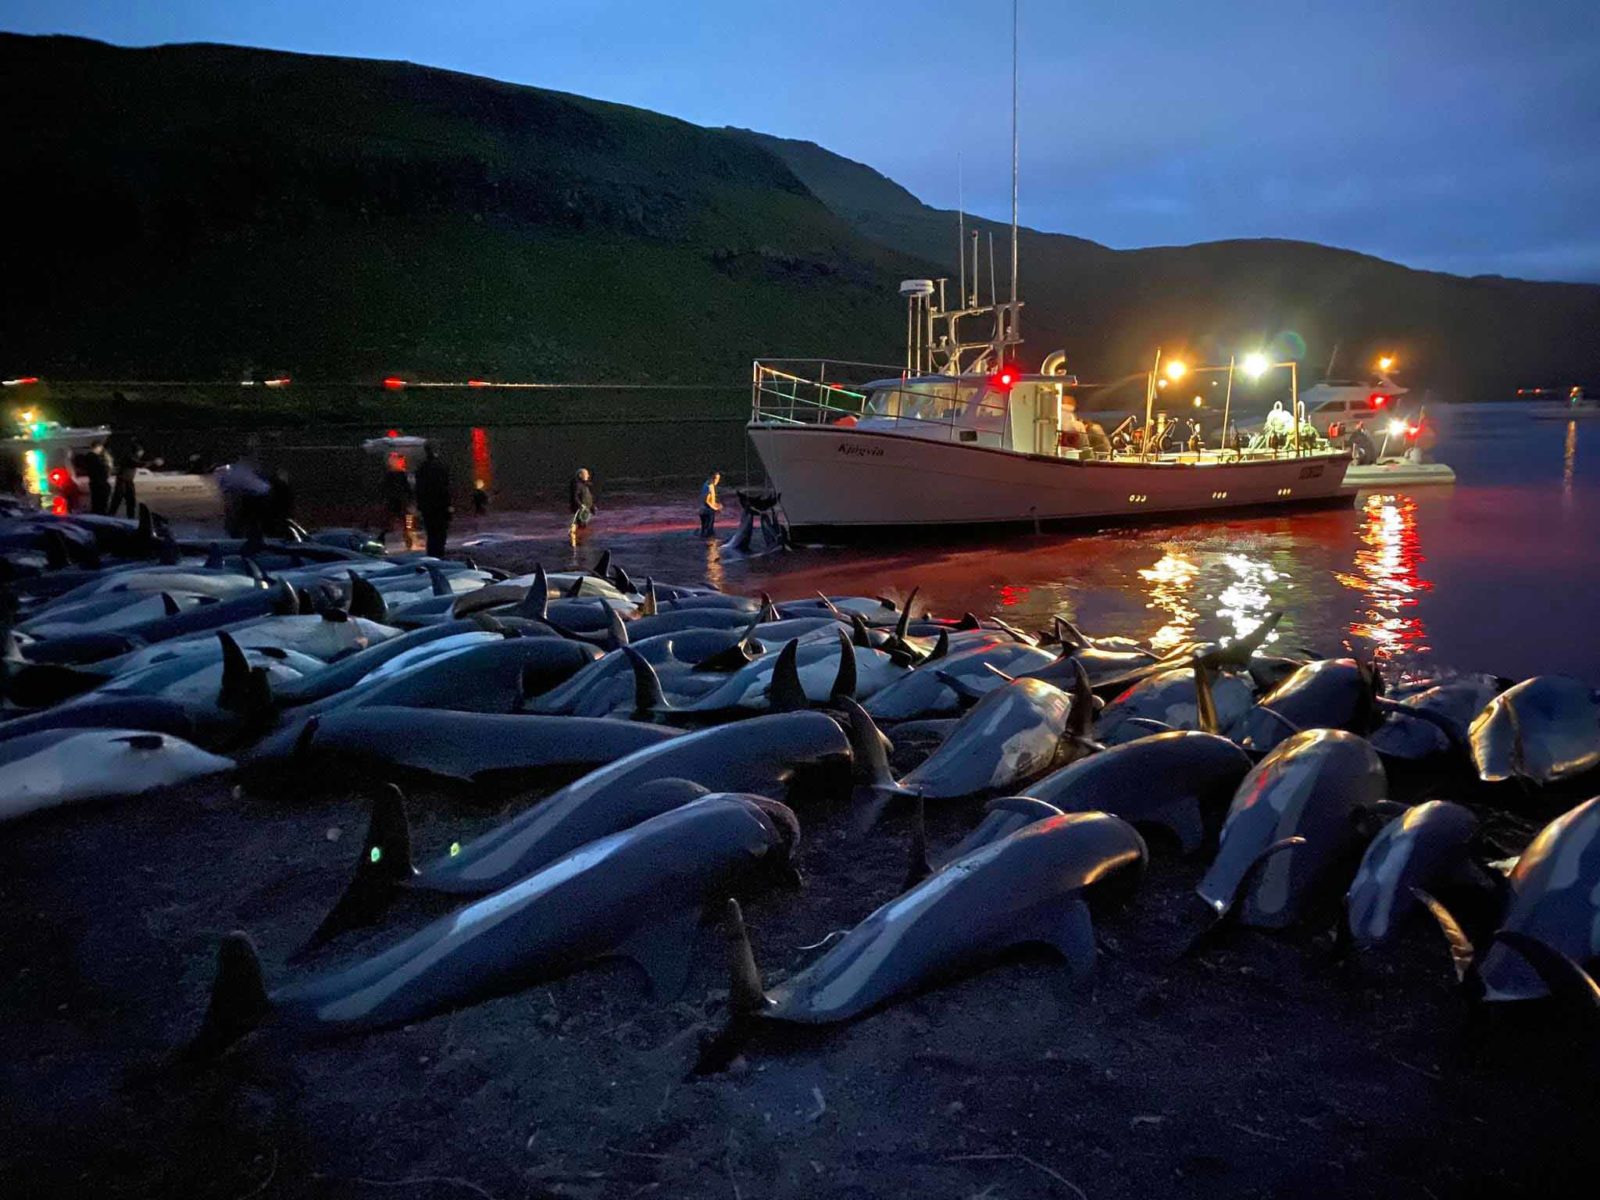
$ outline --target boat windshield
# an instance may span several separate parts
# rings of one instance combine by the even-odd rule
[[[872,390],[864,404],[863,415],[869,417],[885,417],[938,422],[957,421],[986,388],[985,382],[963,383],[952,380],[914,380]]]

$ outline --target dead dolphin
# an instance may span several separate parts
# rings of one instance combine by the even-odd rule
[[[80,802],[135,796],[147,791],[233,770],[233,761],[206,752],[177,737],[133,729],[71,728],[45,730],[0,741],[0,822],[40,810]]]
[[[1468,849],[1478,829],[1477,819],[1465,807],[1437,799],[1412,807],[1390,820],[1368,846],[1346,895],[1346,927],[1356,946],[1369,947],[1384,942],[1419,905],[1414,893],[1417,888],[1436,895],[1444,884],[1471,871]]]
[[[1600,796],[1579,805],[1546,825],[1523,852],[1509,876],[1510,901],[1500,928],[1542,944],[1589,973],[1600,967]],[[1484,953],[1478,971],[1486,999],[1498,1001],[1536,998],[1547,993],[1550,981],[1520,953],[1495,942]]]
[[[1077,974],[1089,971],[1096,956],[1089,906],[1126,900],[1142,876],[1148,858],[1143,840],[1130,825],[1106,813],[1075,813],[1039,819],[951,862],[867,917],[807,968],[767,994],[762,991],[736,902],[728,904],[734,956],[734,980],[730,1003],[737,1013],[771,1020],[812,1024],[846,1021],[1022,944],[1041,943],[1058,948]]]
[[[934,658],[901,675],[864,702],[868,713],[878,720],[906,720],[959,713],[981,696],[1003,685],[1009,677],[1019,677],[1056,660],[1049,653],[1012,641],[998,641],[984,635],[980,641],[951,649],[947,654]],[[1057,687],[1070,688],[1075,678],[1070,666],[1061,678],[1053,681]]]
[[[1196,890],[1220,917],[1234,912],[1243,924],[1265,928],[1285,928],[1297,918],[1303,901],[1360,844],[1356,821],[1385,799],[1386,781],[1381,761],[1365,739],[1345,731],[1318,729],[1295,734],[1278,744],[1240,783],[1223,825],[1217,856]],[[1285,847],[1288,839],[1303,839]]]
[[[580,774],[679,735],[675,731],[658,726],[617,720],[517,715],[367,705],[317,716],[297,747],[301,757],[314,756],[331,764],[388,770],[394,768],[449,779],[502,788]]]
[[[649,746],[588,774],[515,817],[434,861],[415,876],[416,887],[478,895],[505,886],[578,844],[573,839],[591,830],[593,820],[606,821],[609,807],[630,804],[630,798],[644,783],[663,778],[684,778],[711,789],[779,795],[821,773],[842,782],[851,760],[850,745],[838,724],[822,713],[801,712],[758,717],[732,725],[714,727]]]
[[[1336,729],[1365,735],[1374,725],[1374,700],[1380,688],[1379,678],[1368,665],[1348,658],[1315,661],[1302,666],[1225,729],[1228,735],[1247,749],[1266,753],[1294,733],[1310,729]]]
[[[1176,836],[1185,854],[1195,852],[1220,825],[1221,816],[1238,786],[1251,769],[1251,760],[1238,746],[1222,736],[1196,731],[1169,731],[1108,748],[1065,767],[1024,789],[1024,794],[1066,811],[1108,811],[1135,825],[1163,825]]]
[[[946,800],[1013,792],[1033,780],[1098,748],[1084,736],[1093,715],[1093,700],[1084,681],[1076,697],[1040,680],[1015,680],[987,695],[960,720],[937,750],[898,783],[890,776],[880,737],[867,712],[859,704],[840,702],[850,718],[855,759],[868,767],[873,798],[861,822],[870,826],[885,803],[896,796]]]
[[[249,938],[237,933],[223,943],[212,1000],[192,1052],[214,1054],[250,1030],[267,1022],[325,1036],[375,1029],[421,1019],[488,996],[515,990],[601,957],[631,957],[646,970],[658,995],[670,998],[681,992],[703,903],[751,873],[763,860],[788,859],[799,832],[792,813],[775,801],[738,795],[708,795],[619,833],[591,842],[519,881],[430,924],[387,951],[348,967],[267,994]]]
[[[1160,726],[1175,730],[1201,730],[1214,733],[1226,728],[1248,710],[1254,699],[1248,683],[1232,675],[1222,675],[1208,682],[1214,714],[1214,727],[1208,729],[1202,719],[1202,707],[1193,667],[1170,669],[1148,677],[1133,685],[1109,702],[1095,723],[1095,739],[1107,745],[1147,736]]]
[[[1572,678],[1546,675],[1522,681],[1495,697],[1471,724],[1469,735],[1474,764],[1484,782],[1500,782],[1515,778],[1542,785],[1577,776],[1600,765],[1600,713],[1587,686]]]

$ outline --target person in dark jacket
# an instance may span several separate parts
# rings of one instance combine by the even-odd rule
[[[97,515],[106,515],[109,511],[111,487],[112,462],[103,443],[97,441],[92,445],[88,454],[82,458],[83,472],[88,482],[91,511]]]
[[[1376,463],[1378,455],[1376,446],[1364,427],[1364,422],[1358,420],[1349,436],[1353,462],[1358,465]]]
[[[137,504],[135,484],[137,470],[146,464],[145,448],[135,439],[125,447],[117,459],[115,471],[115,484],[110,499],[109,510],[113,515],[122,507],[126,515],[130,519],[136,516]]]
[[[579,529],[588,525],[592,519],[596,506],[590,471],[580,467],[569,484],[569,505],[572,516],[569,526],[569,537],[575,541]]]
[[[268,490],[263,502],[263,521],[264,531],[269,537],[286,538],[290,536],[294,510],[294,493],[287,474],[281,469],[274,471],[268,482]]]
[[[424,458],[416,473],[416,501],[418,510],[426,532],[427,554],[438,558],[444,554],[448,530],[453,508],[451,504],[449,474],[446,464],[437,455],[432,442],[425,445]]]
[[[413,495],[412,483],[408,474],[404,456],[398,453],[391,453],[388,457],[382,487],[386,516],[385,535],[392,530],[398,530],[403,547],[407,550],[413,549],[409,524]]]

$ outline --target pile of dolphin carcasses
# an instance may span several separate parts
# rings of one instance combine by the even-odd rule
[[[1095,960],[1091,912],[1129,897],[1149,867],[1148,833],[1162,852],[1208,856],[1196,923],[1277,928],[1335,913],[1343,947],[1375,948],[1426,908],[1439,920],[1475,999],[1597,1001],[1590,970],[1600,949],[1600,798],[1570,808],[1540,831],[1510,868],[1490,866],[1473,810],[1448,800],[1395,804],[1388,781],[1403,769],[1468,778],[1477,797],[1554,808],[1563,784],[1600,764],[1600,725],[1590,690],[1568,679],[1457,679],[1395,701],[1367,663],[1265,654],[1276,617],[1241,639],[1154,651],[1122,638],[1089,638],[1065,621],[1036,637],[991,618],[938,619],[876,597],[820,597],[776,603],[631,577],[606,554],[591,572],[517,575],[415,556],[368,557],[339,535],[292,543],[182,543],[148,520],[13,518],[0,524],[6,604],[0,818],[233,772],[242,783],[349,773],[374,796],[369,830],[348,889],[310,938],[308,950],[380,921],[402,892],[453,893],[460,907],[381,952],[268,989],[248,937],[227,937],[197,1051],[214,1051],[263,1023],[324,1032],[403,1024],[610,955],[635,959],[664,996],[683,988],[694,929],[708,904],[724,916],[734,965],[730,1007],[738,1018],[824,1023],[852,1018],[1022,943],[1049,943],[1080,971]],[[884,811],[912,830],[907,890],[832,940],[770,995],[762,987],[734,893],[765,883],[793,883],[801,821],[844,820],[863,837],[885,837]],[[420,776],[531,798],[483,835],[415,859],[398,780]],[[965,839],[930,864],[923,825],[930,804],[969,826]],[[898,779],[894,742],[934,748]]]

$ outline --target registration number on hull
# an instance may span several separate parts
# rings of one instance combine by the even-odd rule
[[[883,458],[884,452],[881,447],[866,446],[847,443],[840,443],[837,448],[837,452],[845,456],[867,458]]]

